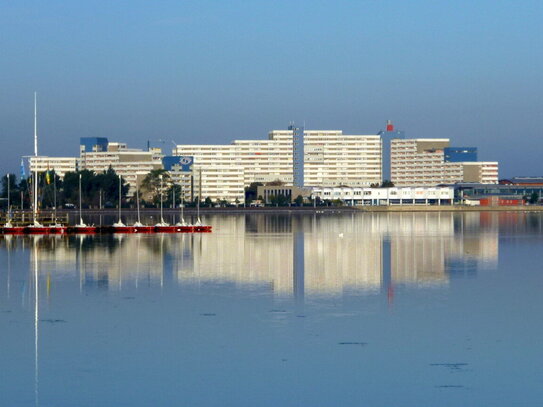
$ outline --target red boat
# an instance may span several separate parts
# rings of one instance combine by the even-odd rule
[[[25,230],[25,228],[24,227],[14,226],[4,226],[2,230],[2,233],[5,234],[20,235],[24,234]]]
[[[155,232],[155,228],[154,226],[140,225],[142,226],[135,225],[133,226],[134,230],[134,233],[153,233]]]
[[[119,221],[119,222],[113,224],[111,228],[108,229],[113,233],[135,233],[134,226],[128,226]]]
[[[187,233],[191,233],[194,232],[195,227],[191,225],[183,224],[176,224],[177,230],[177,232]]]
[[[68,228],[68,233],[85,234],[94,234],[98,232],[98,227],[94,226],[88,226],[84,224],[79,224]]]
[[[53,234],[66,234],[68,230],[68,227],[63,225],[62,225],[57,224],[50,227],[50,233]]]
[[[35,223],[24,228],[24,232],[28,234],[50,234],[51,232],[51,228],[46,226],[44,226],[38,223]]]
[[[154,230],[158,233],[175,233],[180,227],[173,225],[175,226],[170,225],[166,223],[162,223],[155,225]]]
[[[201,225],[197,226],[194,226],[194,232],[205,233],[211,233],[212,231],[212,227],[208,225]]]

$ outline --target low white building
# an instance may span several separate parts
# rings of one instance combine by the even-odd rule
[[[454,188],[450,187],[401,187],[379,188],[326,187],[322,188],[312,188],[311,199],[330,200],[340,200],[350,205],[435,205],[452,204],[454,197]]]

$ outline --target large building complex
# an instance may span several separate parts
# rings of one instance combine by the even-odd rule
[[[472,161],[476,156],[476,149],[464,147],[458,148],[451,148],[449,139],[445,138],[435,139],[423,139],[392,139],[391,144],[391,181],[398,186],[429,186],[443,184],[452,184],[460,182],[468,182],[492,184],[498,182],[498,162],[486,162]]]
[[[124,178],[131,188],[130,193],[134,192],[137,184],[152,170],[158,169],[162,168],[162,155],[160,149],[152,149],[149,151],[138,149],[129,149],[125,143],[110,142],[105,138],[81,138],[80,143],[80,160],[79,165],[80,169],[90,170],[98,173],[105,171],[110,167],[116,171],[120,176]]]
[[[202,179],[202,187],[201,196],[232,201],[244,201],[244,188],[254,182],[264,183],[279,180],[288,185],[293,185],[293,133],[300,130],[271,130],[267,140],[236,140],[228,145],[178,145],[174,150],[174,155],[194,157],[193,173]],[[345,135],[339,130],[303,130],[303,139],[304,164],[302,181],[305,186],[337,186],[341,185],[366,186],[381,182],[381,140],[379,135]]]
[[[129,149],[125,143],[111,142],[105,137],[84,137],[80,139],[80,159],[65,157],[34,157],[30,159],[31,171],[53,169],[62,177],[65,172],[80,169],[102,172],[111,167],[129,183],[131,188],[129,193],[133,193],[138,182],[152,170],[163,168],[170,172],[174,183],[182,187],[185,199],[207,199],[242,203],[245,199],[245,188],[254,183],[281,185],[302,189],[347,187],[359,189],[377,185],[388,179],[400,187],[432,187],[443,184],[469,183],[494,184],[498,183],[498,162],[477,162],[477,147],[451,147],[449,138],[405,138],[405,132],[396,130],[389,120],[384,131],[369,135],[346,135],[340,130],[309,130],[292,124],[285,130],[274,130],[269,132],[267,139],[235,140],[228,144],[205,145],[201,144],[175,145],[173,156],[165,157],[160,149]]]

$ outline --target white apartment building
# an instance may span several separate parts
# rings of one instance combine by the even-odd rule
[[[224,199],[231,202],[237,201],[244,202],[244,188],[254,182],[264,183],[279,180],[283,181],[286,185],[292,185],[293,173],[292,130],[274,130],[269,133],[267,140],[236,140],[228,145],[178,145],[173,151],[173,155],[194,156],[193,174],[202,174],[202,199],[208,196],[213,199]],[[341,130],[305,130],[304,135],[304,172],[305,184],[309,186],[334,186],[338,185],[365,186],[381,182],[381,139],[379,135],[343,135]]]
[[[392,139],[391,144],[391,181],[397,186],[429,186],[441,184],[451,184],[461,182],[492,183],[498,183],[498,162],[445,162],[444,149],[450,145],[449,139],[443,138],[437,139]]]
[[[31,173],[36,171],[39,173],[47,171],[54,171],[61,178],[63,178],[66,172],[73,172],[77,171],[77,157],[62,157],[34,156],[30,156],[29,159],[29,168]]]
[[[135,193],[136,186],[151,170],[162,169],[162,155],[160,149],[153,149],[150,151],[146,151],[139,149],[129,149],[125,143],[110,142],[107,147],[107,151],[91,152],[87,152],[82,149],[80,155],[80,170],[84,169],[93,171],[97,173],[105,171],[111,166],[130,186],[129,195]]]
[[[487,184],[498,184],[498,162],[445,162],[443,168],[444,182],[442,183],[450,184],[462,182],[469,182]]]

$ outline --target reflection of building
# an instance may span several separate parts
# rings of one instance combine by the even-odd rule
[[[258,287],[281,296],[294,296],[299,299],[322,295],[341,295],[345,293],[378,293],[395,285],[425,286],[446,284],[451,276],[482,268],[495,266],[498,254],[498,227],[509,220],[490,213],[374,213],[333,216],[244,215],[212,216],[205,220],[217,231],[211,234],[129,235],[25,237],[20,239],[38,239],[40,274],[50,274],[55,278],[79,278],[82,287],[100,287],[114,290],[141,285],[177,283],[184,286],[194,284],[233,284],[240,288]]]

